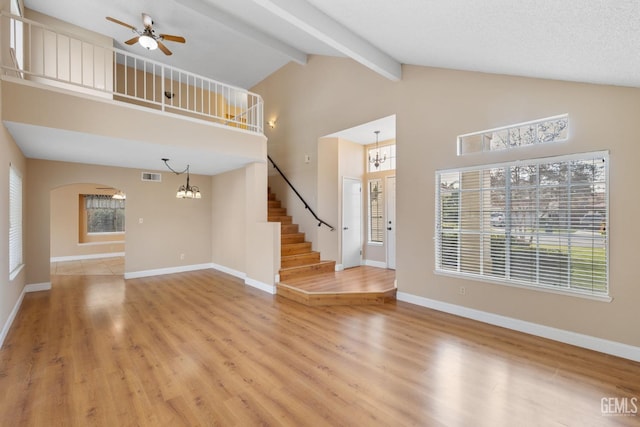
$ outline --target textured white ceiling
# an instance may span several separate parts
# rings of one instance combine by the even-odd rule
[[[351,33],[399,63],[565,80],[640,87],[640,3],[636,0],[447,0],[404,0],[393,2],[382,0],[115,0],[107,2],[100,0],[25,0],[27,7],[123,41],[132,34],[128,30],[103,19],[108,15],[138,26],[141,11],[151,14],[160,32],[183,35],[188,39],[185,46],[169,43],[174,55],[168,59],[158,51],[148,52],[137,46],[119,46],[199,74],[243,87],[249,88],[291,60],[291,56],[274,45],[280,43],[302,54],[345,55],[335,48]],[[336,25],[325,25],[319,31],[314,27],[324,15]],[[273,10],[279,8],[288,12],[287,6],[293,6],[291,20]],[[366,51],[355,49],[354,58]]]
[[[631,86],[640,86],[640,0],[449,0],[445,1],[425,0],[405,0],[394,2],[379,0],[307,0],[313,5],[402,63],[409,64],[564,80]]]
[[[640,87],[640,0],[398,0],[187,0],[25,0],[26,7],[113,38],[115,46],[219,81],[249,89],[291,60],[304,64],[308,54],[348,56],[387,77],[397,79],[401,64],[407,64],[572,81]],[[154,18],[157,32],[185,36],[187,44],[165,43],[175,53],[168,58],[158,50],[149,52],[137,45],[127,46],[121,42],[132,37],[131,30],[105,20],[108,15],[140,28],[142,11]],[[60,141],[56,153],[37,141],[38,134],[44,138],[46,131],[15,125],[12,132],[20,138],[31,141],[34,152],[27,156],[90,163],[89,152],[83,158],[71,147],[64,149],[66,133],[56,134]],[[395,136],[395,122],[388,119],[333,134],[364,144],[374,140],[373,130],[382,129],[380,141]],[[241,164],[244,159],[217,159],[220,165],[202,172],[213,174]],[[138,163],[124,165],[121,157],[106,155],[105,161],[129,167],[150,167],[141,156]],[[171,157],[193,158],[194,154],[176,152]],[[101,141],[87,135],[97,146]],[[141,152],[149,147],[138,146]]]

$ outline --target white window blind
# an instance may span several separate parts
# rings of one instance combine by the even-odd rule
[[[544,287],[578,293],[604,296],[608,295],[608,153],[601,152],[569,156],[539,159],[454,170],[438,171],[436,175],[436,271],[476,278],[535,287]]]
[[[382,243],[384,239],[384,201],[382,183],[382,179],[369,180],[369,242],[373,242]]]
[[[23,238],[22,215],[22,179],[14,168],[10,166],[9,171],[10,176],[9,183],[9,271],[11,274],[23,264]]]

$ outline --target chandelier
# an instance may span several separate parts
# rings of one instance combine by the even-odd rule
[[[186,185],[181,185],[178,190],[176,194],[176,198],[185,199],[201,199],[202,196],[198,187],[190,185],[190,177],[189,172],[190,164],[182,171],[177,171],[172,168],[168,163],[169,159],[163,157],[163,161],[168,169],[178,175],[185,173],[187,174]]]
[[[378,145],[378,137],[380,132],[381,131],[377,130],[373,132],[376,134],[376,149],[375,158],[372,158],[370,154],[369,157],[369,162],[371,163],[377,168],[383,163],[386,161],[386,153],[383,158],[380,157]]]

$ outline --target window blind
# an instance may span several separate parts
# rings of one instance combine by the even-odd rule
[[[486,166],[436,172],[436,271],[535,287],[546,287],[596,295],[608,295],[608,153],[602,152],[498,164]]]
[[[382,243],[384,240],[384,235],[385,231],[384,226],[384,199],[381,179],[377,179],[369,181],[369,241]]]
[[[10,166],[9,171],[9,251],[9,272],[12,273],[23,264],[23,238],[22,215],[22,178],[14,168]]]

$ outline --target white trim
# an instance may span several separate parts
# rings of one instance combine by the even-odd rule
[[[5,339],[19,310],[25,294],[24,288],[18,298],[11,312],[0,333],[0,348],[2,348]]]
[[[273,295],[276,293],[276,287],[247,277],[244,281],[246,285],[250,286],[257,289],[270,294]]]
[[[238,278],[242,279],[246,285],[253,287],[257,289],[273,295],[276,293],[276,287],[254,279],[247,277],[246,273],[241,272],[218,264],[212,263],[211,268]],[[276,279],[275,283],[279,283],[279,275],[276,275],[275,278]]]
[[[247,277],[245,273],[218,264],[212,263],[210,264],[211,268],[230,275],[241,279],[243,280]]]
[[[212,268],[212,264],[208,263],[209,264],[201,264],[182,266],[165,268],[149,270],[133,272],[127,272],[123,275],[125,279],[131,279],[154,276],[161,275],[178,273],[201,270]]]
[[[569,331],[555,328],[496,314],[426,298],[402,292],[397,292],[397,300],[456,315],[478,321],[545,338],[580,347],[632,360],[640,362],[640,347],[633,346],[626,344]]]
[[[109,253],[96,254],[84,255],[76,255],[56,257],[51,257],[49,262],[60,262],[73,261],[93,259],[108,258],[118,257],[125,256],[125,252],[113,252]],[[112,241],[108,243],[113,243]]]
[[[378,268],[382,268],[386,269],[387,267],[387,263],[385,262],[370,260],[366,259],[368,260],[364,260],[364,265]]]
[[[13,281],[18,276],[20,272],[24,269],[25,265],[26,264],[22,263],[10,273],[9,277],[9,281]]]
[[[343,271],[344,269],[344,268],[343,264],[335,264],[335,271],[338,272]]]
[[[101,245],[118,244],[124,244],[126,240],[114,240],[112,241],[102,241],[94,242],[78,243],[77,245],[78,247],[97,246]]]
[[[0,347],[1,349],[10,329],[20,308],[26,293],[33,292],[42,291],[51,289],[51,282],[46,282],[48,283],[30,284],[24,286],[22,291],[19,296],[2,329],[0,332]]]
[[[30,284],[26,285],[24,289],[25,294],[26,293],[30,293],[35,292],[46,291],[51,290],[51,282],[42,282],[44,283]]]

